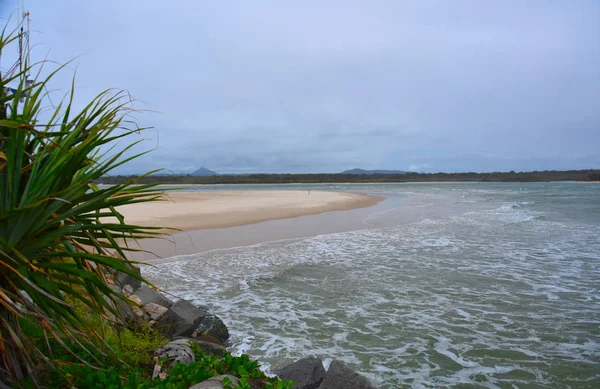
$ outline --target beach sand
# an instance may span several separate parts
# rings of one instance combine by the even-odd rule
[[[382,200],[382,197],[356,193],[298,190],[287,190],[271,191],[267,190],[235,191],[170,192],[165,194],[165,201],[134,204],[118,208],[129,224],[145,225],[175,228],[186,231],[221,228],[239,226],[271,220],[283,219],[334,211],[347,210],[372,206]]]

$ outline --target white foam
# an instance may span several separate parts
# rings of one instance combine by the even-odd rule
[[[230,328],[232,348],[236,353],[246,352],[264,361],[266,369],[313,353],[325,359],[327,368],[333,357],[343,360],[376,379],[380,388],[394,388],[403,385],[403,380],[412,379],[412,387],[475,386],[498,387],[539,384],[548,387],[548,381],[561,382],[554,371],[577,370],[584,381],[591,372],[590,364],[598,363],[600,336],[597,331],[600,320],[600,265],[600,226],[556,218],[543,203],[493,189],[473,190],[464,188],[430,195],[408,197],[426,217],[411,223],[210,252],[177,258],[143,271],[158,285],[180,296],[210,305]],[[404,207],[373,215],[372,219],[400,220]],[[436,364],[434,352],[459,364],[456,371]],[[488,381],[478,382],[476,376],[484,376]]]

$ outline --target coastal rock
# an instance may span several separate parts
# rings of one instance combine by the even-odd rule
[[[222,376],[213,377],[195,385],[191,386],[189,389],[224,389],[223,380],[226,376],[231,383],[231,387],[240,386],[240,382],[238,378],[234,376],[230,375],[220,375]]]
[[[152,379],[157,377],[166,378],[166,372],[178,362],[187,365],[190,363],[195,361],[195,355],[189,343],[190,339],[179,339],[166,344],[166,345],[155,350],[155,360],[157,360],[157,364],[155,366]],[[164,365],[159,362],[168,359],[168,363]]]
[[[143,308],[148,314],[151,320],[156,321],[160,319],[168,310],[169,309],[165,307],[154,303],[144,304]]]
[[[122,288],[122,292],[125,297],[128,297],[132,295],[134,291],[133,292],[133,287],[130,285],[126,285]]]
[[[133,294],[129,296],[128,299],[135,303],[138,306],[142,306],[143,304],[142,300],[135,294]]]
[[[209,355],[213,355],[221,357],[225,354],[226,350],[224,346],[209,342],[197,340],[195,339],[191,339],[191,341],[192,341],[199,346],[203,354]]]
[[[192,338],[197,338],[201,336],[211,336],[215,338],[224,344],[230,336],[227,328],[220,318],[215,315],[211,314],[207,314],[205,318],[200,322],[200,324],[192,334]]]
[[[367,378],[357,373],[351,369],[343,362],[336,360],[334,360],[331,364],[327,372],[323,381],[317,389],[375,389],[374,387]]]
[[[144,326],[145,322],[143,315],[140,317],[137,312],[134,311],[133,307],[127,300],[123,300],[114,295],[112,299],[105,295],[105,299],[117,315],[110,313],[111,320],[124,324],[127,328],[136,329]],[[120,292],[118,286],[113,285],[109,286],[118,294]]]
[[[291,380],[295,382],[293,389],[317,389],[322,382],[326,374],[326,371],[321,360],[313,356],[310,356],[302,359],[275,371],[275,373],[281,380]]]
[[[193,333],[200,323],[207,316],[207,309],[204,307],[197,307],[187,300],[179,300],[178,302],[174,303],[157,323],[156,325],[166,336],[175,337],[188,337]]]
[[[173,302],[168,299],[159,292],[153,289],[146,285],[142,285],[142,286],[135,290],[134,294],[139,297],[141,301],[141,305],[146,305],[152,303],[157,304],[164,307],[169,308],[173,305]]]
[[[120,272],[114,273],[114,280],[117,285],[121,288],[125,287],[126,285],[130,285],[133,290],[139,289],[142,284],[140,280],[130,275]],[[124,263],[125,265],[139,275],[141,274],[140,269],[132,264]]]
[[[221,346],[224,346],[224,344],[217,339],[212,336],[208,335],[204,335],[202,336],[198,336],[193,340],[211,343]]]

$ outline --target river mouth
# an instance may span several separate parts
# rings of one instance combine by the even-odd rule
[[[428,187],[368,188],[369,192],[389,193],[390,201],[362,216],[361,227],[335,232],[202,252],[161,261],[143,270],[150,280],[173,294],[208,305],[226,322],[232,335],[231,350],[259,358],[267,371],[307,355],[316,355],[328,362],[333,358],[342,359],[383,388],[414,387],[534,387],[561,388],[592,387],[599,381],[600,352],[599,229],[596,189],[579,189],[580,185],[549,187],[538,184],[523,185],[489,185],[433,186]]]

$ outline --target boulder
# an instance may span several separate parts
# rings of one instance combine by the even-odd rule
[[[194,339],[189,339],[199,346],[203,354],[219,356],[220,357],[224,356],[226,350],[224,346],[213,343]]]
[[[130,285],[126,285],[122,288],[122,292],[125,297],[128,297],[133,294],[133,287]]]
[[[143,313],[137,312],[131,304],[126,299],[125,301],[115,296],[112,299],[105,295],[105,299],[116,312],[116,316],[112,313],[109,315],[112,321],[123,323],[128,328],[134,330],[144,326],[146,322],[147,317],[145,317]],[[119,293],[117,286],[110,285],[115,292]]]
[[[217,339],[209,335],[204,335],[206,336],[198,336],[193,340],[211,343],[221,346],[224,346],[224,344]]]
[[[178,362],[187,365],[190,363],[195,361],[195,355],[189,343],[190,339],[178,339],[167,344],[155,350],[155,360],[157,360],[157,364],[155,366],[152,379],[157,377],[165,378],[167,374],[164,374]],[[165,359],[169,361],[165,364],[161,362]]]
[[[207,316],[207,311],[205,307],[201,308],[197,307],[187,300],[179,300],[171,306],[168,310],[156,324],[156,326],[164,335],[172,338],[180,336],[181,337],[188,337],[193,333],[200,323]]]
[[[310,356],[297,361],[275,371],[275,373],[281,380],[291,380],[295,382],[293,389],[317,389],[322,382],[326,374],[326,371],[321,360],[313,356]]]
[[[159,292],[153,289],[146,285],[142,285],[142,286],[135,290],[134,293],[141,301],[143,306],[144,305],[152,303],[157,304],[164,307],[169,308],[173,305],[173,302],[168,299],[163,295]]]
[[[143,306],[143,308],[148,314],[150,318],[150,319],[155,321],[160,319],[168,310],[169,309],[165,307],[154,303],[148,303]]]
[[[374,387],[367,378],[357,373],[351,369],[343,362],[336,360],[334,360],[331,364],[321,384],[317,389],[375,389]]]
[[[128,274],[120,272],[116,272],[114,276],[114,280],[117,285],[121,288],[125,287],[126,285],[130,285],[133,290],[139,289],[142,284],[140,280]],[[132,264],[124,263],[125,265],[139,275],[141,274],[140,269]]]
[[[231,383],[231,387],[240,386],[240,382],[238,378],[234,376],[230,375],[220,375],[222,376],[213,377],[206,380],[202,382],[192,386],[188,389],[223,389],[224,387],[223,382],[222,384],[224,378],[227,377]]]
[[[201,321],[199,326],[195,330],[192,335],[192,338],[197,338],[201,336],[211,336],[217,339],[224,344],[230,336],[227,328],[220,318],[215,315],[211,314],[207,314],[205,318]]]

